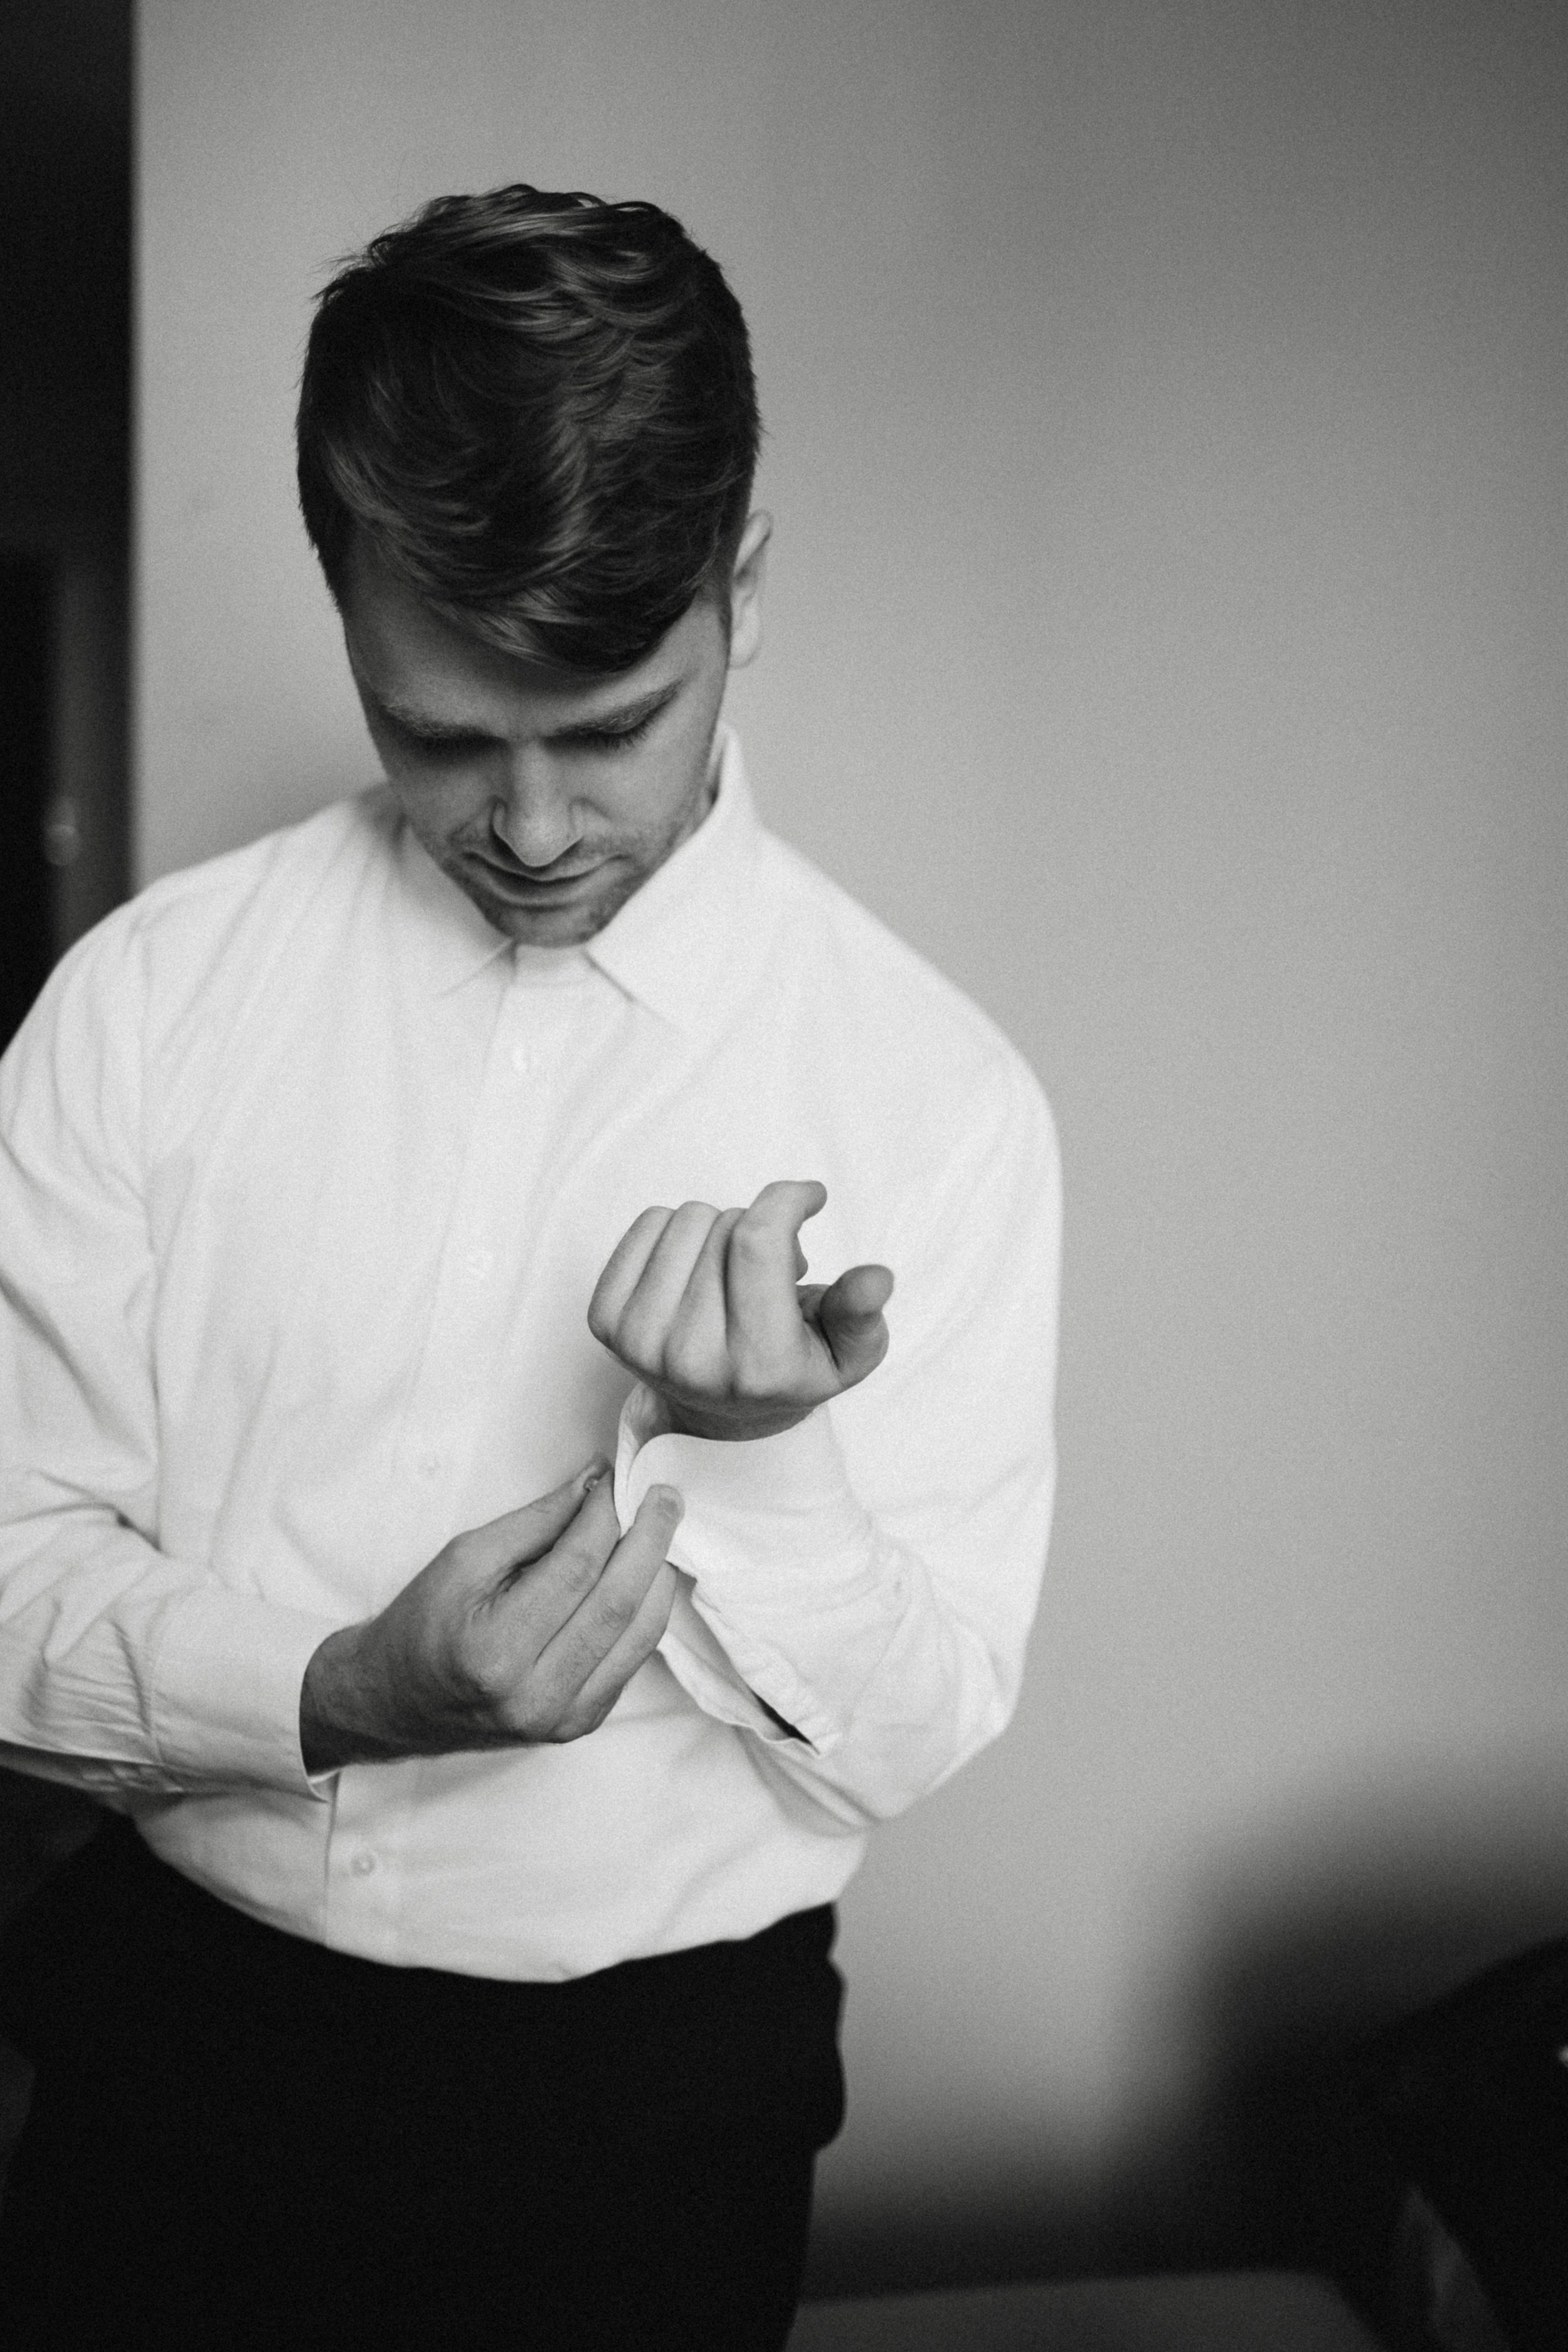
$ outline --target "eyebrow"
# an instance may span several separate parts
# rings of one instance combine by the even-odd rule
[[[678,679],[598,713],[551,730],[544,740],[555,743],[592,740],[611,734],[633,732],[671,702],[686,681]],[[486,730],[455,723],[445,723],[394,698],[382,695],[366,687],[365,690],[377,713],[412,739],[430,744],[486,740]]]

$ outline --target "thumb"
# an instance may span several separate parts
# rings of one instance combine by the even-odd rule
[[[865,1265],[847,1269],[823,1293],[816,1306],[816,1319],[844,1386],[853,1386],[877,1367],[887,1351],[889,1338],[882,1312],[894,1288],[894,1277],[887,1266]]]
[[[571,1479],[528,1504],[491,1520],[473,1531],[473,1549],[480,1576],[501,1575],[526,1565],[546,1553],[574,1522],[591,1491],[609,1475],[610,1465],[604,1456],[595,1455]]]

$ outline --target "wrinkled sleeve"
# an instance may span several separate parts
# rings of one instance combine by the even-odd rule
[[[651,1484],[675,1485],[687,1506],[670,1556],[682,1580],[662,1649],[670,1669],[700,1707],[752,1736],[758,1768],[809,1801],[822,1827],[854,1831],[900,1811],[948,1777],[1004,1727],[1015,1705],[1046,1554],[1054,1489],[1053,1400],[1060,1238],[1060,1167],[1048,1110],[1026,1070],[1005,1064],[968,1109],[958,1147],[917,1188],[919,1207],[890,1226],[889,1255],[896,1276],[889,1358],[862,1385],[777,1437],[730,1444],[670,1433],[651,1391],[636,1389],[622,1413],[616,1499],[626,1524]]]
[[[249,1782],[314,1795],[299,1748],[299,1696],[306,1662],[329,1628],[315,1618],[221,1586],[199,1562],[176,1561],[158,1550],[158,1422],[152,1332],[156,1276],[144,1202],[142,1081],[146,985],[132,908],[112,917],[61,962],[0,1066],[0,1761],[108,1799]]]

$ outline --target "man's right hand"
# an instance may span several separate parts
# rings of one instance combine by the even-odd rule
[[[652,1487],[625,1537],[620,1536],[607,1466],[596,1461],[572,1481],[531,1504],[453,1538],[374,1618],[329,1635],[309,1661],[300,1696],[300,1740],[306,1770],[315,1775],[351,1763],[575,1739],[596,1727],[663,1633],[676,1592],[675,1574],[665,1556],[682,1512],[673,1488]]]

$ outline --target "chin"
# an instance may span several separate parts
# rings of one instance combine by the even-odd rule
[[[563,948],[584,944],[605,927],[644,877],[639,876],[636,884],[558,908],[523,907],[472,890],[468,894],[491,926],[513,942],[541,947]]]
[[[563,949],[584,944],[605,928],[610,916],[584,911],[556,916],[524,913],[515,908],[486,910],[488,919],[512,942],[531,946]]]

